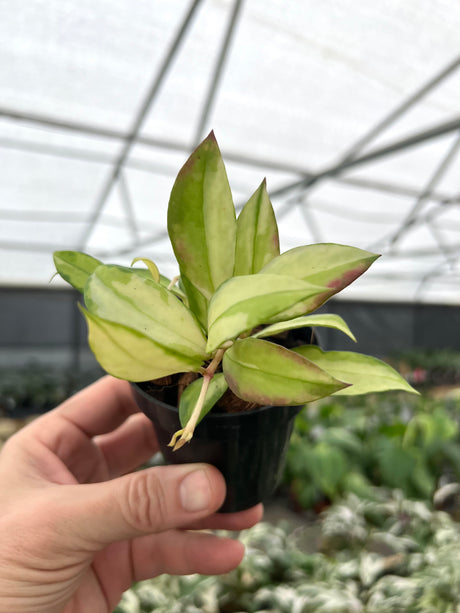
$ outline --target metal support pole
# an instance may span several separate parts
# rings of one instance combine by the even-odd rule
[[[226,60],[238,17],[240,13],[242,5],[242,0],[235,0],[221,48],[213,74],[199,122],[194,141],[197,145],[201,141],[205,127],[212,109],[213,104],[216,96],[219,83],[222,77],[223,67]]]
[[[396,232],[388,238],[390,247],[394,247],[395,245],[409,228],[416,223],[418,213],[426,201],[428,196],[442,178],[455,158],[460,148],[460,133],[454,142],[449,148],[447,152],[422,191],[408,214]]]
[[[131,197],[129,191],[125,174],[124,172],[120,172],[118,176],[118,181],[119,189],[123,204],[126,218],[126,221],[131,233],[134,245],[139,239],[139,232],[136,221],[136,217]]]
[[[366,145],[377,137],[381,133],[437,86],[460,66],[460,56],[458,56],[441,71],[424,84],[378,123],[365,134],[356,141],[341,158],[342,163],[350,160],[355,157]]]
[[[192,21],[194,15],[201,1],[202,0],[193,0],[190,7],[158,73],[155,78],[145,98],[129,132],[121,152],[102,189],[97,199],[85,230],[80,240],[80,249],[84,248],[93,228],[99,217],[115,182],[124,163],[147,115],[158,93],[166,75]]]
[[[377,148],[359,157],[331,166],[316,174],[295,183],[291,183],[280,188],[271,193],[272,197],[280,196],[297,189],[304,189],[308,188],[323,178],[328,177],[333,177],[348,169],[355,168],[417,145],[445,135],[460,128],[460,115],[448,121],[443,122],[425,130],[418,132],[407,137],[393,142],[385,146]]]

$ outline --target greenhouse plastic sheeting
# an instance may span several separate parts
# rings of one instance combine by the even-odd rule
[[[384,254],[368,273],[342,295],[350,299],[419,301],[457,304],[459,300],[460,215],[459,211],[460,167],[460,4],[444,1],[389,0],[382,3],[257,0],[134,0],[39,0],[17,3],[0,0],[0,284],[46,286],[53,272],[52,253],[54,249],[82,249],[109,261],[128,264],[135,255],[152,257],[167,275],[177,274],[166,232],[166,210],[173,179],[195,145],[213,128],[224,154],[237,208],[243,204],[265,175],[279,221],[282,250],[309,242],[336,242],[350,244]]]

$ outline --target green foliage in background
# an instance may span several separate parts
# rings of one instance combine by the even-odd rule
[[[362,398],[344,399],[334,398],[329,401],[306,406],[298,416],[288,452],[284,480],[296,502],[303,508],[309,508],[325,499],[334,500],[349,491],[368,498],[373,493],[372,484],[401,489],[408,497],[430,499],[441,478],[460,480],[460,400],[448,402],[419,397],[413,398],[389,394],[384,396],[370,395]]]
[[[452,349],[425,349],[409,348],[391,356],[390,362],[398,371],[403,373],[410,380],[426,386],[441,385],[450,385],[460,383],[460,352]]]
[[[0,415],[19,417],[29,415],[39,414],[54,408],[73,394],[94,381],[104,373],[98,368],[76,372],[38,363],[31,363],[18,368],[5,367],[0,369]]]
[[[311,539],[311,526],[294,532],[286,527],[261,524],[242,533],[241,538],[246,546],[246,556],[238,569],[220,577],[206,577],[198,575],[183,577],[162,576],[139,584],[125,594],[116,613],[218,613],[222,612],[309,613],[413,613],[423,611],[434,613],[457,613],[460,600],[460,527],[444,513],[434,512],[424,503],[407,500],[399,493],[376,489],[373,500],[362,500],[351,494],[342,502],[331,507],[322,519],[317,539],[319,550],[309,553],[304,545]]]

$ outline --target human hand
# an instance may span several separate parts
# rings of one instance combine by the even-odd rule
[[[165,572],[171,574],[222,574],[237,566],[243,557],[243,547],[239,542],[198,531],[217,528],[237,530],[249,527],[261,519],[262,505],[243,512],[221,515],[215,513],[225,498],[225,483],[220,473],[212,466],[195,464],[157,467],[131,473],[158,450],[152,423],[136,408],[128,382],[105,377],[32,423],[10,439],[0,452],[0,612],[11,613],[112,613],[123,593],[133,583]]]

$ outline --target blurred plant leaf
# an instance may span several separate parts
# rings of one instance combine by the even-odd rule
[[[459,428],[457,423],[441,407],[436,407],[431,414],[425,413],[421,413],[413,417],[408,424],[404,438],[404,445],[413,445],[421,447],[437,447],[444,446],[445,443],[451,440],[455,440],[458,435]]]
[[[364,474],[353,470],[349,470],[343,476],[341,487],[341,493],[345,492],[349,492],[361,498],[368,499],[375,499],[376,495],[375,486],[368,480]]]
[[[340,482],[348,470],[348,463],[345,455],[340,449],[323,442],[319,442],[313,449],[310,455],[310,461],[309,468],[311,472],[314,483],[333,500],[337,496]]]
[[[389,487],[402,488],[405,492],[413,495],[413,489],[411,485],[411,478],[417,463],[417,459],[413,452],[413,448],[407,449],[402,448],[398,441],[391,439],[380,439],[378,447],[378,452],[376,457],[381,474],[384,481]]]
[[[428,469],[422,451],[414,447],[402,447],[401,444],[393,439],[388,439],[379,441],[379,452],[377,456],[379,466],[383,479],[388,486],[396,488],[400,488],[409,496],[421,496],[425,498],[430,498],[433,493],[436,481],[434,477]]]
[[[335,427],[325,428],[324,434],[320,439],[332,446],[342,449],[346,454],[357,459],[362,459],[364,454],[363,443],[357,435],[350,431],[344,428]]]

